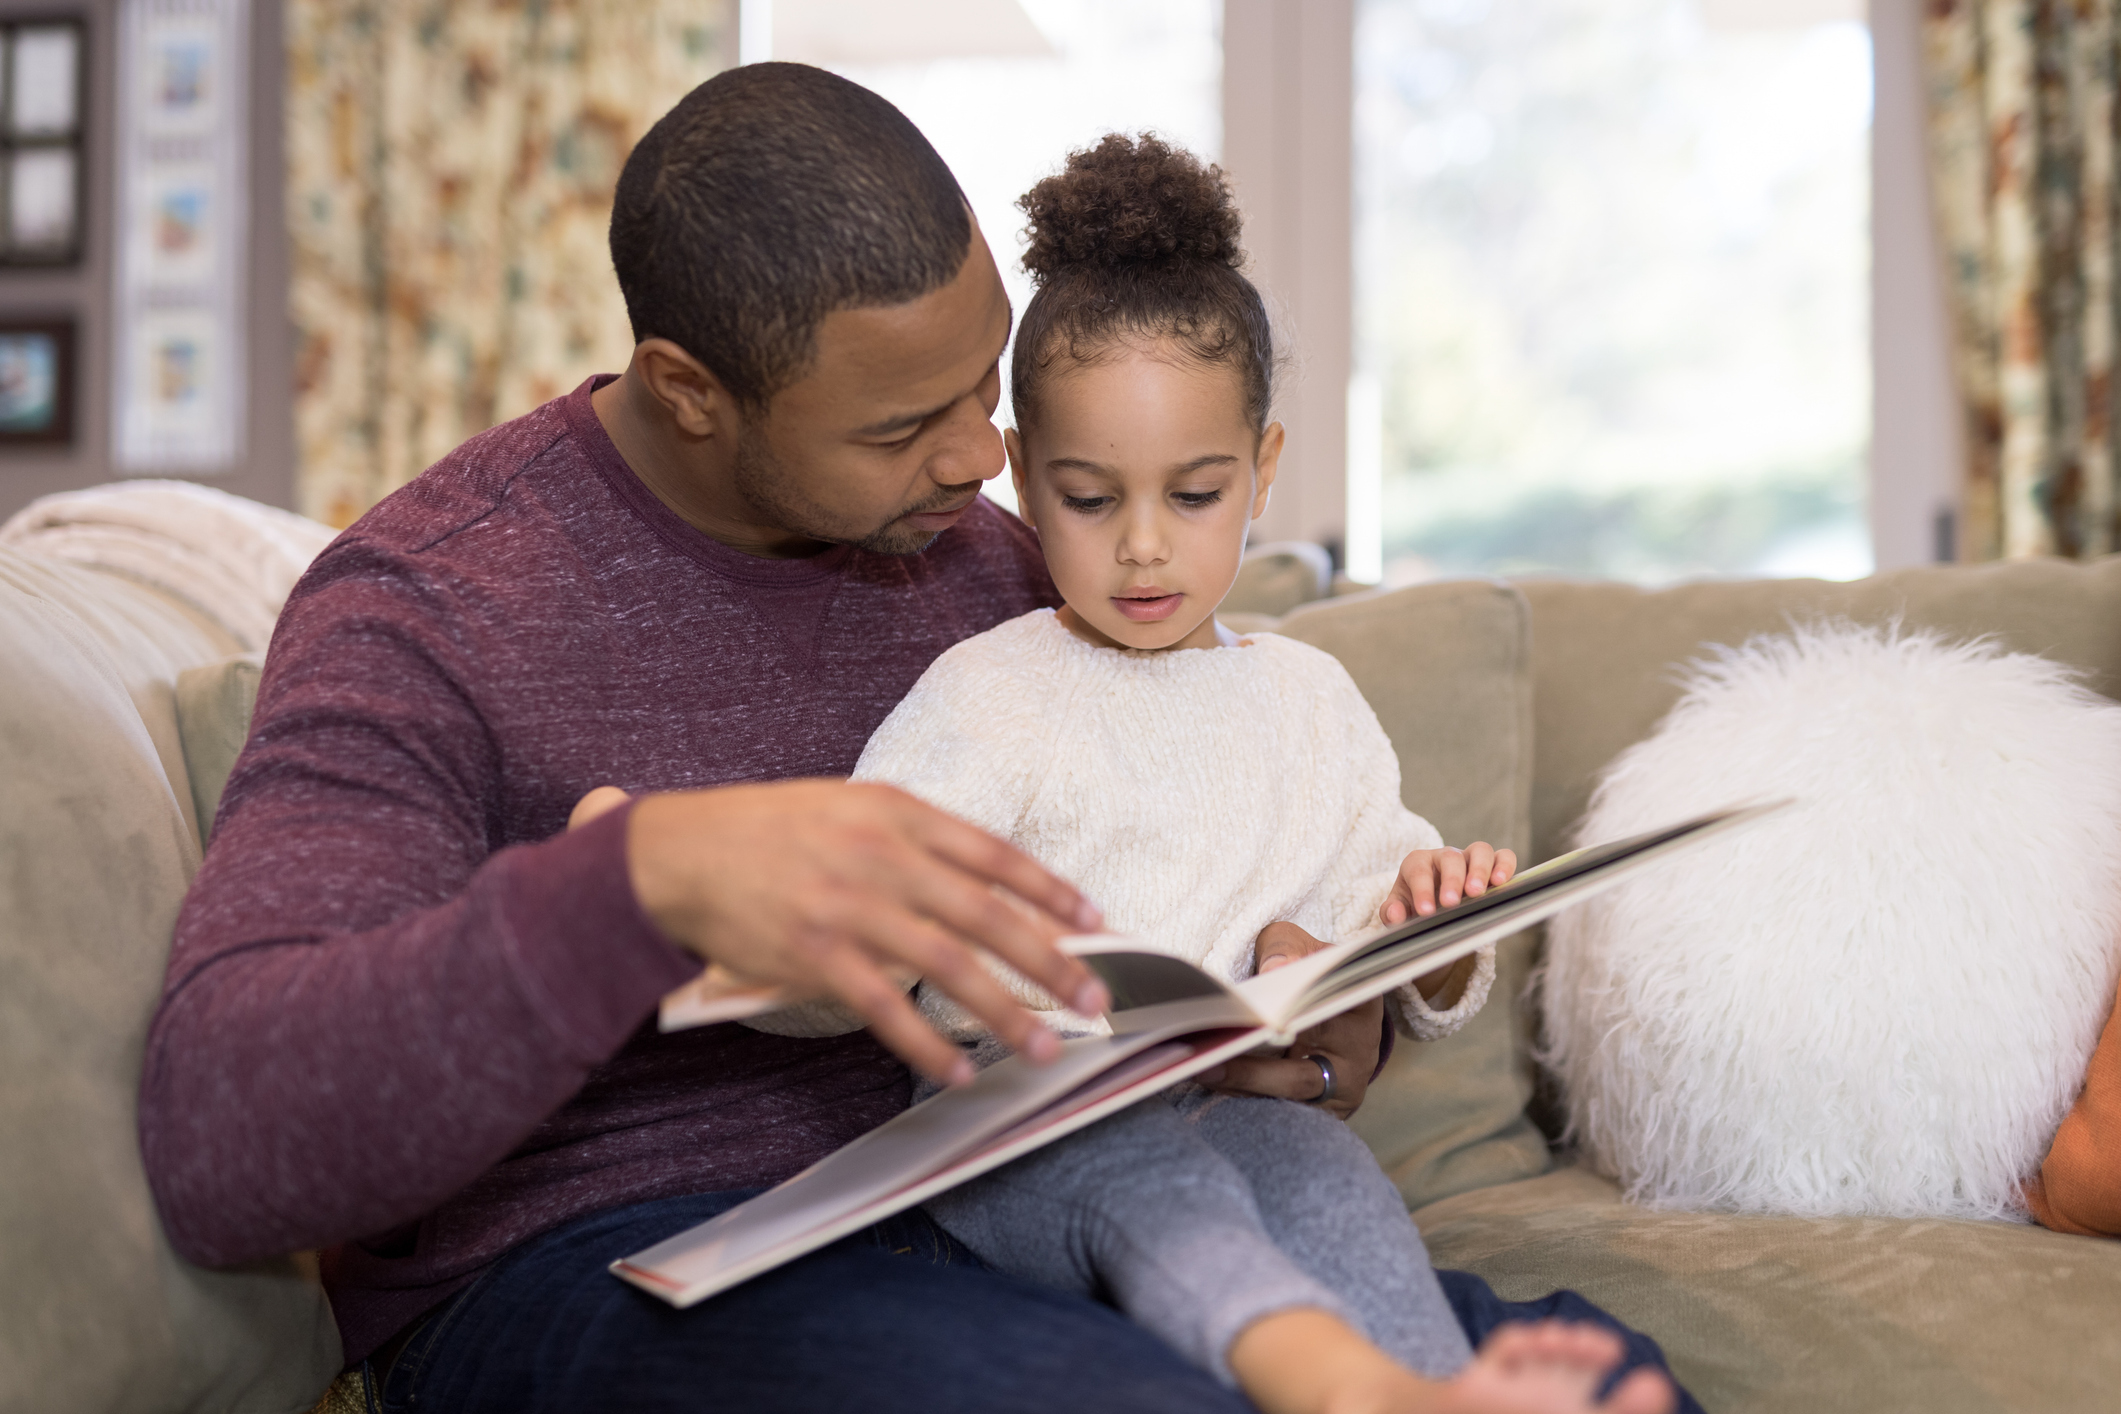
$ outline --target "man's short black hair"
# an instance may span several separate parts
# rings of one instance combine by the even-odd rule
[[[700,360],[744,407],[755,410],[799,376],[814,356],[817,327],[835,309],[904,303],[947,284],[963,268],[972,228],[959,186],[931,144],[893,105],[871,91],[818,68],[794,63],[762,63],[728,70],[696,88],[655,124],[630,154],[619,180],[610,230],[611,252],[636,340],[666,337]]]

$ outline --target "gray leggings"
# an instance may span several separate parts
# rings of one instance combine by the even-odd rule
[[[1244,1326],[1277,1310],[1310,1306],[1337,1314],[1405,1366],[1432,1379],[1455,1375],[1472,1353],[1398,1194],[1361,1141],[1329,1113],[1284,1100],[1219,1096],[1189,1086],[1132,1107],[928,1202],[932,1218],[991,1266],[1029,1280],[1108,1300],[1190,1359],[1228,1382],[1227,1348]]]

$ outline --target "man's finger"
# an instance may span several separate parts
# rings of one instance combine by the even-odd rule
[[[909,848],[895,863],[899,886],[911,908],[936,920],[952,932],[999,957],[1079,1014],[1096,1016],[1109,1005],[1109,995],[1087,968],[1056,946],[1064,931],[1054,922],[1010,905],[978,880],[936,858]]]
[[[894,792],[907,816],[911,833],[919,843],[982,881],[1002,885],[1034,907],[1051,916],[1064,931],[1093,932],[1104,926],[1101,912],[1075,888],[1014,847],[902,792]]]
[[[630,798],[625,790],[612,786],[601,786],[588,791],[571,810],[567,826],[569,830],[579,828],[627,802]]]
[[[1308,1103],[1316,1100],[1323,1089],[1322,1074],[1316,1062],[1306,1059],[1278,1058],[1266,1059],[1241,1057],[1225,1063],[1217,1089],[1259,1095]]]
[[[902,991],[855,947],[845,945],[826,949],[813,961],[820,979],[831,992],[861,1016],[880,1042],[919,1072],[938,1083],[954,1085],[969,1082],[974,1068],[961,1049],[936,1032]]]
[[[1255,970],[1259,973],[1269,971],[1321,950],[1328,945],[1293,923],[1279,921],[1265,926],[1254,943],[1258,954]]]
[[[1039,1064],[1059,1056],[1059,1038],[1009,993],[962,940],[952,937],[936,924],[896,908],[880,908],[847,922],[848,929],[872,951],[901,962],[961,1005],[1007,1045]]]
[[[1317,1062],[1305,1058],[1281,1059],[1238,1058],[1223,1064],[1221,1078],[1211,1087],[1219,1092],[1270,1097],[1309,1104],[1317,1102],[1323,1088],[1323,1077]],[[1338,1057],[1327,1055],[1336,1072],[1335,1098],[1321,1107],[1343,1119],[1349,1115],[1360,1098],[1360,1087],[1350,1094],[1347,1065]]]

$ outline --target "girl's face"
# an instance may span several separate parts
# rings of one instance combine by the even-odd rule
[[[1061,618],[1077,636],[1108,646],[1142,649],[1213,647],[1219,642],[1214,612],[1235,580],[1249,525],[1266,507],[1284,434],[1277,422],[1256,436],[1247,423],[1237,373],[1222,365],[1202,365],[1153,343],[1126,345],[1095,363],[1056,366],[1042,395],[1042,417],[1029,439],[1009,430],[1006,443],[1021,512],[1038,533],[1052,577],[1066,602]]]

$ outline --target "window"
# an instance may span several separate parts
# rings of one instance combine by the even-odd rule
[[[1856,0],[1357,0],[1355,143],[1356,374],[1350,396],[1350,570],[1400,583],[1446,574],[1565,572],[1656,582],[1697,574],[1867,574],[1872,560],[1864,508],[1870,408],[1868,347],[1870,46]]]

